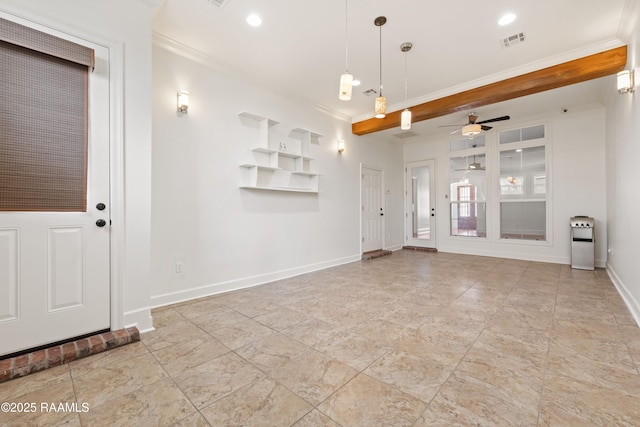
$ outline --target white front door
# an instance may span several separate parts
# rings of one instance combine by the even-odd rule
[[[435,248],[435,223],[436,217],[435,206],[435,180],[434,182],[435,171],[434,160],[424,160],[426,161],[412,162],[407,163],[406,168],[405,198],[406,202],[405,213],[405,246],[413,246]]]
[[[104,47],[84,43],[95,50],[96,62],[95,70],[89,73],[89,115],[86,184],[86,211],[64,212],[0,212],[0,338],[0,356],[110,328],[110,252],[109,113],[109,51]]]
[[[362,204],[362,253],[384,248],[383,247],[384,225],[384,213],[382,171],[378,169],[362,166],[361,200]]]

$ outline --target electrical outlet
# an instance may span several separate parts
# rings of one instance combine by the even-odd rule
[[[184,272],[184,262],[182,261],[177,261],[175,264],[175,273],[179,274]]]

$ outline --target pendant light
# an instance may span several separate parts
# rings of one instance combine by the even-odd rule
[[[345,0],[345,72],[341,75],[340,80],[339,99],[342,100],[347,101],[351,100],[352,92],[353,75],[350,74],[348,70],[348,21],[347,17],[348,5],[348,0]]]
[[[379,58],[380,62],[380,92],[379,96],[375,99],[375,118],[384,118],[386,115],[386,98],[383,96],[382,89],[382,27],[387,21],[386,17],[380,16],[374,20],[374,24],[380,28],[380,34],[379,38],[380,50]]]
[[[401,51],[405,53],[405,105],[407,101],[408,86],[407,69],[407,52],[411,50],[413,44],[409,42],[404,42],[400,47]],[[401,130],[407,130],[411,129],[411,121],[412,115],[411,111],[407,107],[401,114]]]

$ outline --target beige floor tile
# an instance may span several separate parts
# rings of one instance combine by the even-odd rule
[[[529,426],[536,425],[538,413],[537,401],[526,404],[516,400],[512,400],[508,392],[475,378],[461,374],[455,374],[446,382],[415,425],[415,427],[440,426]]]
[[[637,426],[640,421],[640,398],[628,395],[624,390],[602,387],[586,382],[563,376],[549,376],[546,381],[541,404],[539,426]]]
[[[174,377],[175,382],[194,405],[200,409],[224,397],[264,376],[262,372],[238,356],[234,353],[228,353],[182,373]]]
[[[375,426],[531,426],[640,425],[640,329],[604,270],[576,271],[562,265],[444,253],[396,251],[392,255],[365,262],[356,262],[264,285],[151,310],[156,330],[142,335],[142,341],[0,385],[0,401],[88,403],[90,413],[32,413],[10,418],[11,425],[75,426],[82,425],[161,425],[194,426],[222,425],[366,427]],[[0,414],[0,425],[7,423],[5,414]]]
[[[364,370],[364,373],[415,397],[426,403],[430,401],[435,395],[451,373],[454,368],[401,351],[394,351],[388,353],[375,363]]]
[[[35,373],[25,377],[19,378],[6,382],[0,384],[0,402],[13,400],[17,400],[28,394],[45,390],[62,385],[63,386],[72,384],[72,380],[68,364],[56,367]]]
[[[155,351],[181,343],[195,339],[203,339],[207,337],[207,333],[197,326],[187,320],[177,322],[149,332],[141,334],[141,340],[150,351]]]
[[[308,350],[279,368],[272,370],[269,374],[276,380],[290,390],[314,406],[319,404],[356,375],[358,371],[339,361],[313,350]]]
[[[293,427],[342,427],[336,423],[328,417],[317,410],[313,410],[293,425]]]
[[[315,349],[352,367],[359,371],[365,368],[390,350],[392,347],[380,341],[376,341],[370,338],[350,331],[339,332],[330,337],[326,340],[314,346]]]
[[[247,320],[239,322],[209,331],[209,334],[220,341],[231,349],[236,349],[250,343],[266,337],[276,332],[252,319],[247,319]]]
[[[97,369],[116,363],[119,363],[138,356],[149,354],[149,351],[142,342],[136,342],[125,346],[119,347],[88,357],[76,360],[72,362],[68,365],[73,378],[77,378],[85,374],[90,373]]]
[[[412,426],[425,407],[424,403],[418,399],[367,375],[359,374],[319,406],[318,409],[343,426],[393,427]]]
[[[264,314],[254,317],[254,320],[274,330],[278,331],[294,325],[310,318],[309,316],[292,309],[284,307],[278,307]]]
[[[191,414],[196,413],[195,408],[173,382],[166,378],[155,383],[147,385],[129,393],[110,400],[103,404],[95,407],[91,407],[88,412],[80,414],[83,426],[103,426],[107,427],[114,426],[139,425],[158,426],[171,425]]]
[[[172,427],[210,427],[210,424],[206,420],[199,412],[196,412],[172,424]]]
[[[98,367],[90,372],[73,379],[73,385],[79,402],[86,402],[92,407],[96,407],[108,401],[122,396],[143,387],[168,377],[165,371],[150,353]]]
[[[193,323],[199,326],[206,331],[211,331],[222,327],[231,325],[243,321],[248,320],[248,317],[232,309],[225,307],[221,308],[221,309],[195,317],[191,319]]]
[[[182,314],[185,318],[192,320],[195,318],[215,312],[225,308],[225,305],[218,301],[213,297],[207,297],[181,303],[171,306],[177,311]]]
[[[303,353],[309,350],[309,347],[287,336],[275,333],[265,338],[255,341],[237,349],[236,353],[243,358],[262,370],[269,373],[280,368]]]
[[[75,396],[74,389],[67,365],[49,370],[41,372],[6,383],[0,384],[0,402],[4,403],[9,405],[9,411],[1,410],[0,415],[0,425],[13,426],[79,426],[80,424],[77,412],[68,412],[55,410],[59,404],[69,405],[73,408],[80,408]]]
[[[231,351],[229,348],[214,338],[209,337],[204,339],[196,339],[188,341],[169,347],[165,347],[153,353],[154,356],[167,372],[173,376],[178,375],[190,369],[220,356]]]
[[[204,417],[214,426],[289,426],[293,424],[313,409],[309,404],[273,380],[266,378],[261,378],[236,391],[201,410]]]

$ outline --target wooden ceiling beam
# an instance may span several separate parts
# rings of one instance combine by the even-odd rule
[[[620,47],[535,71],[427,102],[410,107],[413,123],[508,100],[570,85],[613,74],[623,70],[627,61],[627,46]],[[364,135],[400,126],[401,110],[388,113],[384,119],[373,118],[358,122],[352,124],[352,133],[358,135]]]

